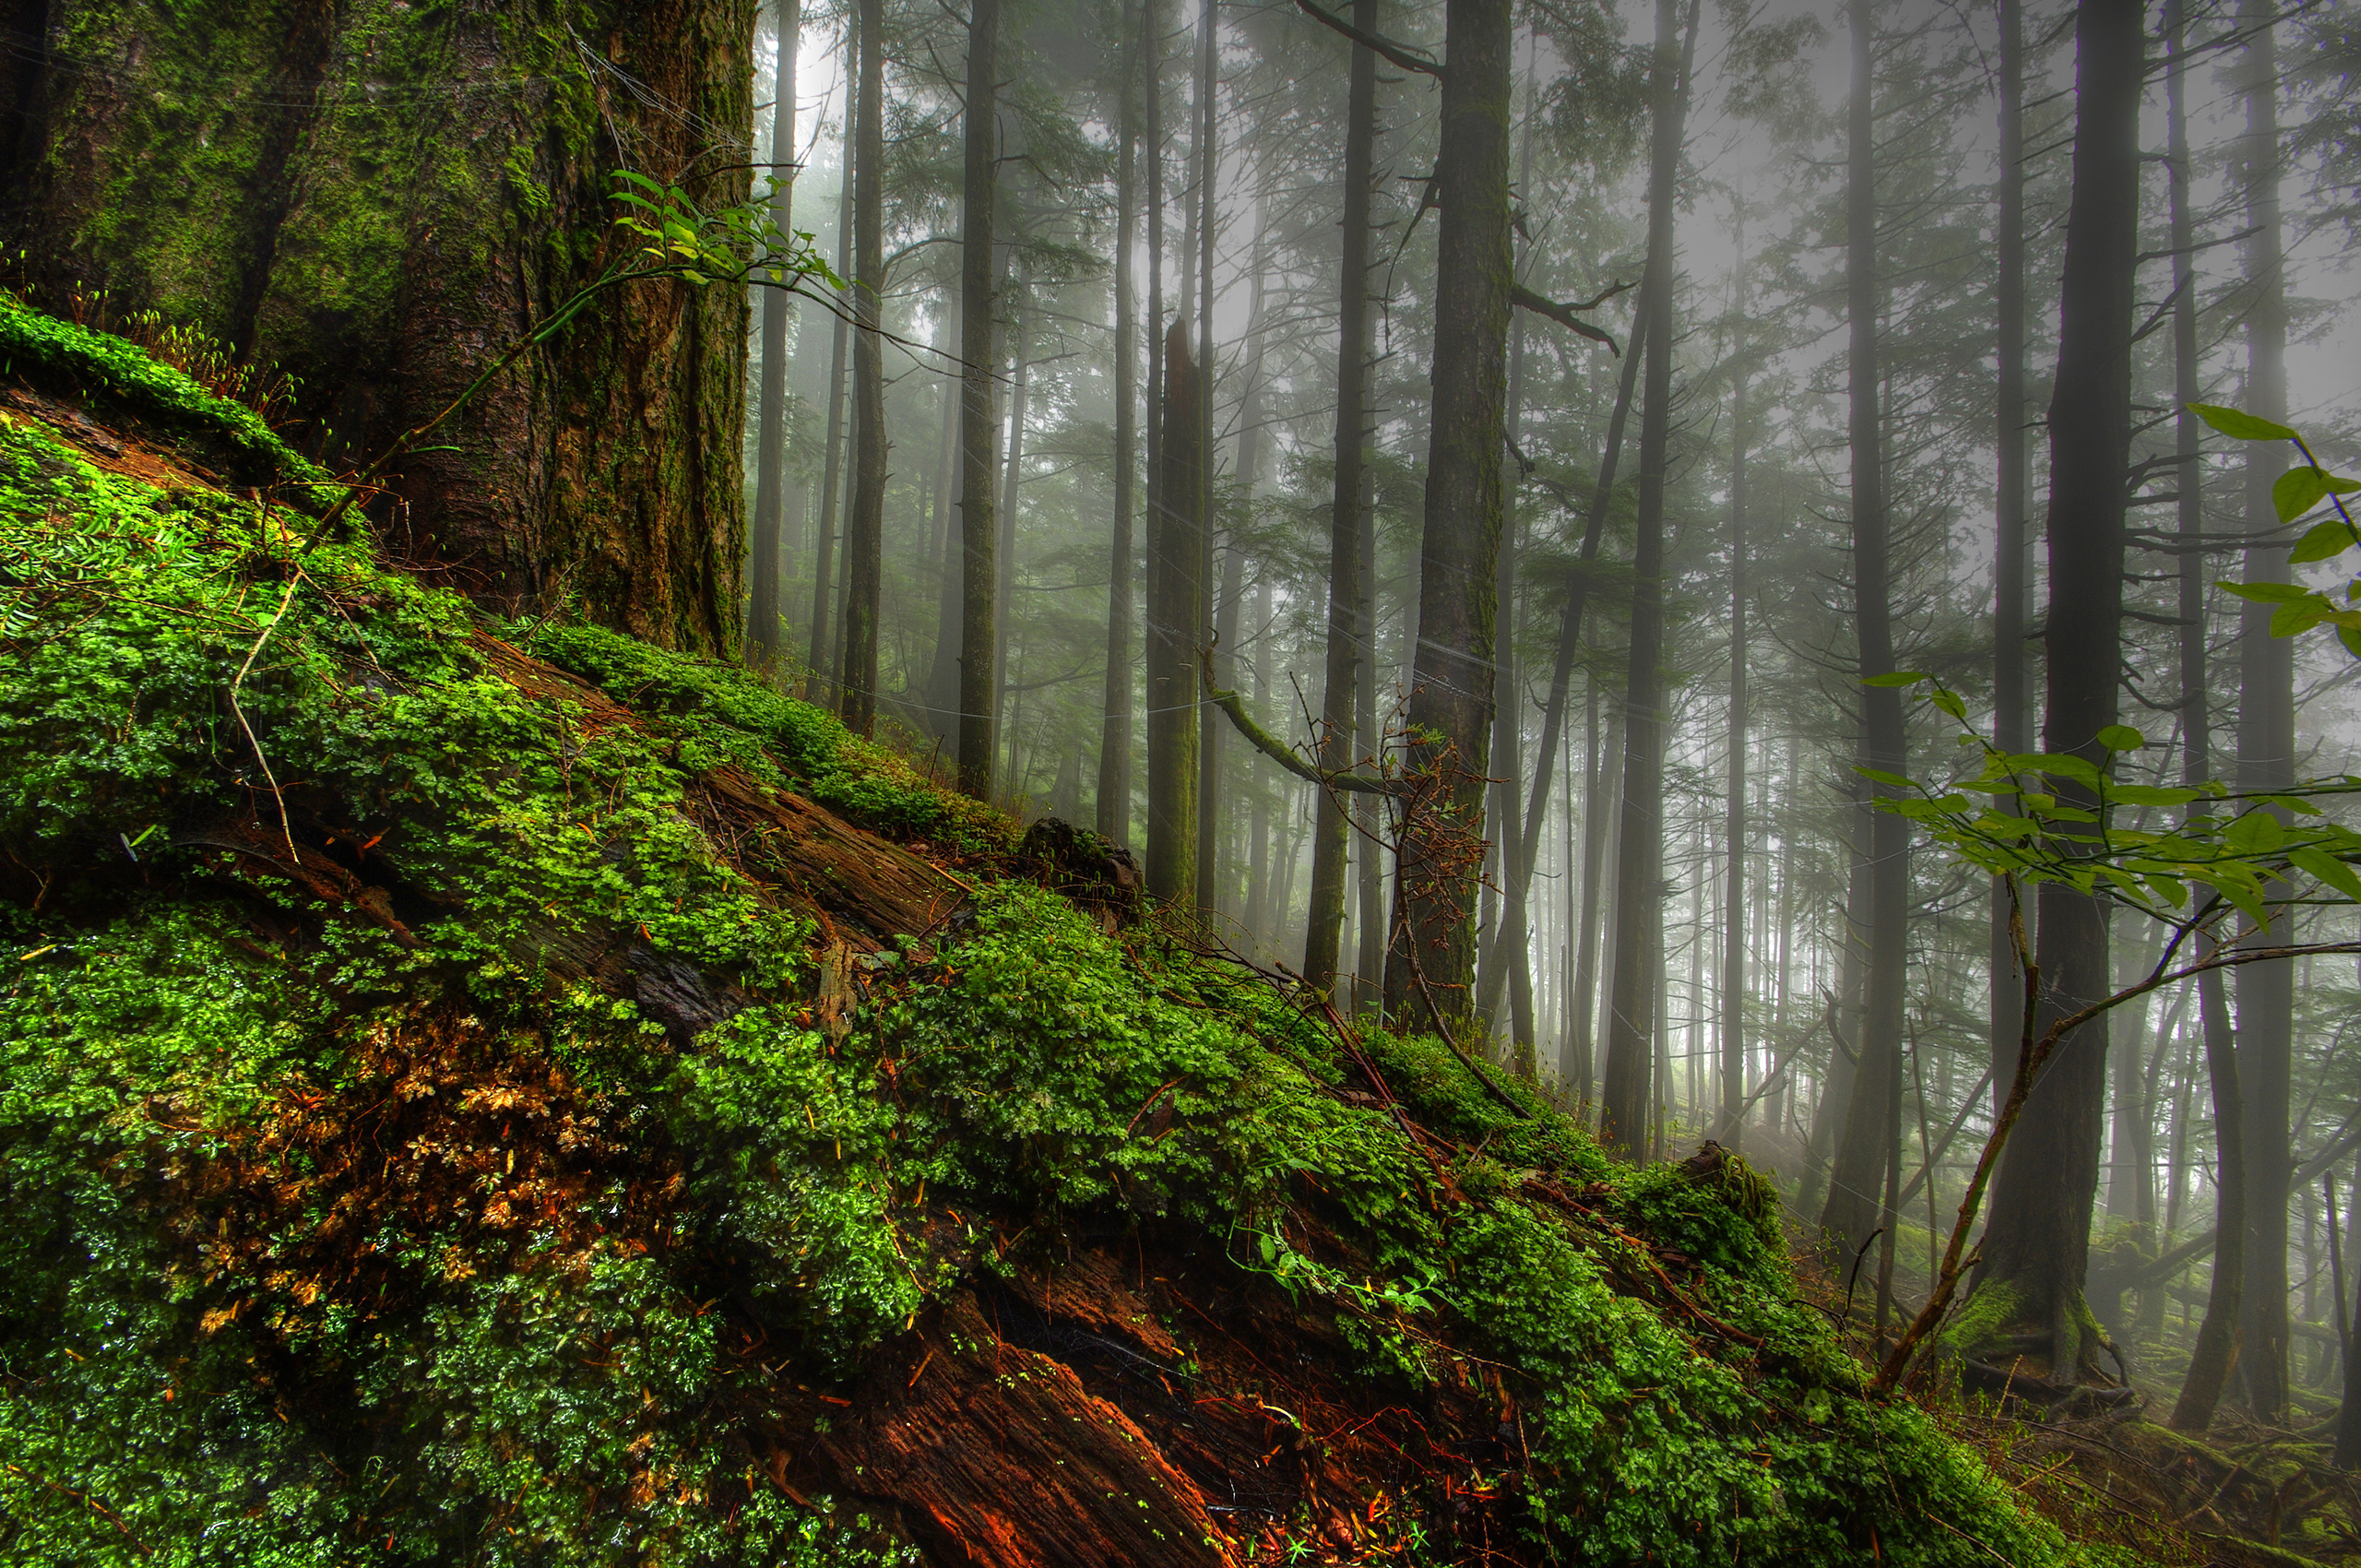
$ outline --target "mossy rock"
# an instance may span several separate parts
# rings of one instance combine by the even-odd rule
[[[1342,1036],[1287,992],[1041,887],[1010,826],[745,675],[581,627],[505,624],[331,540],[303,559],[243,500],[103,473],[39,422],[0,422],[0,1557],[25,1562],[494,1563],[1207,1562],[1268,1552],[1427,1562],[2060,1563],[2089,1560],[1914,1408],[1865,1401],[1860,1372],[1797,1290],[1760,1192],[1741,1179],[1619,1167],[1526,1087],[1482,1090],[1438,1040]]]

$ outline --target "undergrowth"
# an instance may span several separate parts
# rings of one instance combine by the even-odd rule
[[[152,488],[95,470],[43,426],[0,418],[0,1551],[12,1562],[865,1564],[915,1560],[854,1498],[804,1497],[767,1471],[765,1433],[859,1396],[863,1360],[960,1285],[1049,1263],[1077,1235],[1147,1226],[1212,1237],[1242,1277],[1335,1314],[1356,1376],[1416,1394],[1474,1357],[1505,1380],[1525,1462],[1494,1478],[1536,1562],[2039,1563],[2119,1559],[2072,1545],[1913,1407],[1866,1403],[1859,1371],[1792,1285],[1775,1221],[1745,1182],[1619,1167],[1522,1085],[1499,1104],[1437,1040],[1377,1034],[1348,1047],[1266,984],[1138,926],[1115,932],[1020,875],[1008,825],[751,678],[582,626],[501,624],[332,540],[305,557],[245,501]],[[955,866],[976,889],[952,936],[854,956],[848,1011],[824,1006],[815,922],[697,824],[699,779],[727,765]],[[497,671],[491,637],[522,645],[629,709],[525,693]],[[115,390],[162,386],[110,347],[89,362]],[[49,329],[0,304],[0,329],[54,343]]]

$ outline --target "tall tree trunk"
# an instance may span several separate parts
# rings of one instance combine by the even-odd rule
[[[1501,517],[1506,342],[1513,285],[1508,156],[1513,8],[1508,0],[1448,0],[1436,183],[1450,195],[1440,214],[1430,445],[1420,556],[1418,635],[1409,703],[1410,771],[1430,778],[1434,804],[1407,826],[1398,851],[1395,937],[1386,958],[1385,1004],[1388,1015],[1404,1021],[1431,1012],[1437,1027],[1458,1032],[1471,1010],[1476,953],[1471,920],[1476,865],[1465,848],[1481,831],[1493,698],[1494,569]]]
[[[1386,916],[1387,809],[1378,796],[1361,791],[1356,802],[1356,843],[1351,861],[1357,895],[1356,1011],[1382,1006],[1385,954],[1390,944]],[[1387,746],[1378,702],[1379,654],[1379,561],[1375,520],[1375,485],[1372,466],[1363,462],[1358,500],[1358,541],[1359,662],[1355,680],[1353,757],[1382,761]],[[1373,354],[1373,331],[1365,317],[1364,342]],[[1371,439],[1365,424],[1363,441]],[[1366,408],[1368,382],[1363,383]]]
[[[1682,30],[1677,0],[1659,0],[1654,68],[1656,101],[1649,189],[1649,242],[1641,303],[1647,316],[1629,668],[1624,705],[1624,753],[1613,912],[1615,944],[1610,980],[1599,1136],[1605,1146],[1630,1158],[1640,1158],[1655,1098],[1654,1058],[1662,911],[1664,716],[1662,710],[1664,492],[1669,442],[1675,205],[1683,145],[1689,57],[1693,50],[1697,5],[1691,0],[1689,25]]]
[[[2184,782],[2192,789],[2209,783],[2213,767],[2206,595],[2209,560],[2200,544],[2206,528],[2201,421],[2189,408],[2201,394],[2190,185],[2193,177],[2184,101],[2188,69],[2186,0],[2167,0],[2167,169],[2170,234],[2176,291],[2174,327],[2177,526],[2182,552],[2178,558],[2178,653]],[[2222,975],[2211,970],[2199,977],[2199,1021],[2208,1069],[2217,1141],[2216,1249],[2206,1306],[2171,1421],[2178,1431],[2201,1431],[2207,1428],[2236,1361],[2245,1275],[2247,1177],[2244,1143],[2245,1120],[2236,1052]],[[2181,1117],[2175,1124],[2176,1170],[2182,1143]],[[2187,809],[2192,817],[2208,810],[2201,801]]]
[[[1216,469],[1213,409],[1216,365],[1213,333],[1214,258],[1218,213],[1215,198],[1219,171],[1219,139],[1216,111],[1216,0],[1204,0],[1198,27],[1199,56],[1195,96],[1198,180],[1194,226],[1198,248],[1198,374],[1195,377],[1198,473],[1197,579],[1203,598],[1193,636],[1199,647],[1218,640],[1213,636]],[[1222,873],[1219,827],[1223,793],[1219,782],[1224,727],[1205,724],[1201,715],[1199,730],[1199,770],[1195,903],[1202,918],[1216,913]]]
[[[1867,780],[1856,777],[1851,785],[1856,796],[1848,819],[1846,897],[1842,913],[1843,944],[1839,956],[1837,994],[1831,1015],[1834,1020],[1828,1071],[1821,1089],[1806,1146],[1805,1171],[1796,1212],[1808,1214],[1821,1208],[1831,1171],[1830,1151],[1847,1121],[1855,1091],[1868,955],[1867,944],[1871,893],[1870,827]]]
[[[1611,946],[1601,963],[1603,938],[1602,903],[1608,884],[1609,828],[1620,819],[1617,796],[1622,777],[1623,719],[1619,707],[1610,711],[1603,744],[1598,722],[1600,689],[1596,678],[1586,681],[1586,721],[1589,742],[1589,777],[1585,787],[1583,864],[1572,1007],[1574,1027],[1572,1075],[1579,1103],[1587,1108],[1596,1088],[1598,984],[1602,968],[1612,968]]]
[[[753,0],[682,7],[528,0],[467,7],[216,6],[181,12],[116,0],[53,0],[12,7],[0,189],[0,250],[52,299],[102,291],[118,316],[151,310],[224,343],[243,364],[276,365],[294,378],[292,413],[316,430],[325,463],[364,463],[459,395],[489,359],[636,242],[611,228],[618,139],[635,166],[710,208],[748,200]],[[400,464],[401,552],[429,558],[481,600],[511,614],[560,606],[668,646],[735,659],[743,620],[746,292],[649,282],[604,293],[575,323],[474,398]]]
[[[955,772],[958,741],[960,647],[964,600],[965,551],[956,519],[962,460],[961,417],[965,393],[964,377],[945,370],[939,393],[940,410],[931,530],[937,546],[937,608],[933,626],[935,636],[924,687],[924,718],[930,731],[950,746]],[[962,352],[963,321],[955,302],[938,327],[938,351],[948,365],[956,363]]]
[[[2130,344],[2140,180],[2139,110],[2145,63],[2140,0],[2082,0],[2077,11],[2078,118],[2060,301],[2059,357],[2050,415],[2049,606],[2044,635],[2047,656],[2044,748],[2109,766],[2098,732],[2118,720],[2121,664],[2119,638],[2130,436]],[[2007,1291],[2018,1324],[2050,1336],[2054,1375],[2069,1379],[2096,1353],[2082,1333],[2082,1297],[2103,1125],[2107,1021],[2103,1015],[2067,1039],[2028,1099],[1994,1182],[1981,1289]],[[2035,1028],[2106,995],[2111,982],[2105,905],[2062,883],[2041,885],[2036,956],[2044,981]],[[2089,810],[2096,794],[2069,779],[2054,779],[2060,802]]]
[[[966,95],[960,287],[961,354],[960,497],[962,556],[957,759],[959,789],[976,800],[989,799],[996,751],[994,660],[1000,566],[993,489],[998,425],[992,385],[997,362],[993,342],[997,129],[997,37],[1000,0],[971,0]]]
[[[1137,306],[1133,252],[1136,237],[1137,93],[1133,11],[1127,2],[1121,11],[1124,40],[1119,99],[1118,212],[1115,282],[1116,305],[1113,535],[1111,541],[1104,702],[1095,802],[1095,828],[1109,842],[1128,848],[1133,721],[1132,655],[1136,561],[1134,540],[1137,381]]]
[[[1867,682],[1894,671],[1890,545],[1883,468],[1878,336],[1880,293],[1877,272],[1873,0],[1850,0],[1852,96],[1848,113],[1847,237],[1848,362],[1856,639],[1859,677]],[[1850,1255],[1880,1222],[1880,1190],[1896,1142],[1904,1014],[1910,890],[1907,820],[1873,805],[1869,821],[1870,861],[1867,968],[1856,1081],[1832,1171],[1821,1229],[1839,1255]],[[1863,767],[1890,775],[1907,773],[1906,737],[1900,692],[1889,686],[1863,686]],[[1871,776],[1873,802],[1903,792]]]
[[[1191,361],[1187,320],[1175,318],[1164,343],[1163,430],[1158,505],[1150,520],[1147,636],[1147,826],[1145,878],[1149,896],[1173,908],[1192,909],[1195,895],[1199,719],[1196,629],[1203,619],[1203,586],[1196,576],[1203,516],[1197,483],[1201,469],[1195,446],[1199,427],[1194,418],[1196,370]]]
[[[2243,967],[2235,981],[2247,1161],[2246,1249],[2239,1369],[2248,1410],[2262,1421],[2284,1424],[2288,1410],[2287,1212],[2293,1159],[2290,1123],[2295,970],[2284,962]],[[2243,156],[2247,209],[2248,362],[2244,407],[2262,419],[2286,419],[2286,316],[2281,207],[2274,7],[2245,0],[2239,19],[2254,37],[2240,63],[2248,110]],[[2281,790],[2294,783],[2293,640],[2272,635],[2270,605],[2242,605],[2238,644],[2239,705],[2236,782],[2246,790]],[[2247,522],[2256,534],[2275,534],[2278,525],[2271,488],[2285,465],[2281,443],[2253,443],[2244,450]],[[2249,548],[2243,563],[2248,582],[2286,581],[2286,547],[2273,543]],[[2292,941],[2294,916],[2281,914],[2264,941]]]
[[[1025,292],[1026,279],[1003,275],[1011,303],[1008,325],[1010,355],[1013,370],[1009,401],[1007,445],[995,515],[997,532],[993,637],[990,673],[993,723],[1008,759],[1003,793],[1014,807],[1018,788],[1013,716],[1004,722],[1001,715],[1013,703],[1008,674],[1012,636],[1011,590],[1016,570],[1015,545],[1018,498],[1028,415],[1030,368]]]
[[[1519,1075],[1532,1080],[1538,1073],[1530,978],[1529,887],[1540,840],[1541,820],[1526,823],[1521,814],[1523,682],[1515,647],[1517,563],[1520,546],[1519,482],[1513,481],[1503,486],[1501,531],[1495,575],[1500,631],[1496,639],[1496,688],[1492,767],[1498,776],[1491,812],[1502,893],[1500,924],[1479,968],[1478,1015],[1492,1031],[1503,987],[1511,992],[1511,1064]],[[1522,312],[1511,323],[1505,440],[1510,460],[1521,462],[1520,433],[1527,348]],[[1533,149],[1528,70],[1528,104],[1520,137],[1518,185],[1531,197]],[[1536,769],[1536,787],[1548,769]],[[1546,808],[1547,788],[1536,790]]]
[[[1997,321],[1994,668],[1994,743],[2003,752],[2018,755],[2032,750],[2025,639],[2029,577],[2026,543],[2026,325],[2023,193],[2022,0],[1999,0],[1999,146],[1997,179],[1996,284]],[[1996,877],[1990,893],[1988,961],[1992,1103],[1996,1113],[2007,1099],[2020,1046],[2023,1000],[2023,975],[2011,933],[2011,902],[2005,884]],[[1997,809],[2011,810],[2011,798],[1996,797]]]
[[[854,488],[845,542],[846,604],[837,710],[850,731],[866,738],[873,731],[879,674],[879,620],[882,608],[884,492],[886,481],[882,320],[884,266],[883,239],[884,180],[882,0],[859,0],[860,55],[855,131],[853,305],[857,327],[853,351],[856,413]]]
[[[1360,534],[1369,399],[1367,388],[1373,322],[1370,303],[1370,210],[1374,157],[1376,57],[1370,49],[1351,45],[1345,144],[1334,477],[1330,514],[1330,566],[1319,766],[1330,774],[1348,771],[1359,754],[1375,747],[1377,738],[1356,726],[1356,697],[1366,663],[1373,673],[1373,626],[1366,614]],[[1347,802],[1339,791],[1322,790],[1315,800],[1309,914],[1302,975],[1314,990],[1332,990],[1336,973],[1347,897],[1351,832]],[[1354,0],[1353,25],[1367,35],[1378,30],[1377,0]],[[1364,878],[1370,863],[1364,839]],[[1370,933],[1364,909],[1364,945]]]
[[[1747,621],[1747,401],[1745,261],[1741,233],[1737,302],[1738,339],[1732,349],[1738,366],[1732,389],[1730,482],[1731,614],[1725,837],[1726,856],[1719,1004],[1720,1128],[1730,1147],[1742,1147],[1744,1132],[1740,1111],[1745,1094],[1746,908],[1748,665],[1750,651]]]
[[[1145,579],[1144,672],[1151,786],[1155,767],[1156,649],[1159,552],[1163,545],[1166,506],[1164,447],[1167,398],[1164,323],[1165,162],[1164,101],[1166,56],[1163,19],[1165,0],[1143,0],[1141,45],[1145,103],[1142,157],[1145,160],[1148,298],[1145,329],[1147,350],[1145,410]]]
[[[750,665],[767,672],[776,665],[784,640],[781,622],[780,576],[786,476],[787,337],[793,302],[782,286],[761,290],[761,378],[759,389],[756,496],[748,531],[750,593],[746,657]],[[800,0],[778,0],[770,174],[775,179],[768,204],[770,220],[781,232],[791,232]],[[784,274],[772,273],[774,286],[785,282]]]
[[[813,678],[806,697],[818,704],[832,704],[829,673],[836,663],[835,610],[837,597],[834,568],[840,514],[838,503],[847,411],[844,394],[854,291],[849,286],[840,297],[834,327],[828,382],[822,497],[818,516],[810,662]],[[858,150],[848,143],[843,148],[838,208],[836,272],[840,279],[852,275],[854,169]],[[857,74],[860,48],[857,30],[848,28],[847,69]]]
[[[1239,409],[1235,466],[1236,520],[1250,526],[1226,529],[1214,637],[1215,680],[1221,689],[1234,689],[1238,683],[1238,652],[1243,607],[1244,538],[1251,529],[1261,459],[1262,377],[1264,374],[1264,279],[1268,257],[1264,237],[1257,232],[1251,261],[1250,311],[1246,337],[1249,345]],[[1251,923],[1251,905],[1242,902],[1236,855],[1228,856],[1206,911],[1235,920],[1242,929]],[[1249,747],[1241,759],[1247,765],[1245,779],[1226,779],[1217,768],[1205,773],[1209,784],[1229,798],[1242,786],[1251,799],[1254,754]],[[1210,826],[1221,837],[1236,835],[1236,817],[1231,815],[1228,835],[1221,835],[1222,822],[1217,815]],[[1226,727],[1207,716],[1207,742]]]

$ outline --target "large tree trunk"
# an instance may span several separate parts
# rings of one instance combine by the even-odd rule
[[[2248,1408],[2260,1420],[2284,1424],[2288,1407],[2287,1210],[2293,1158],[2290,1130],[2294,969],[2287,962],[2241,968],[2235,984],[2247,1155],[2246,1249],[2239,1369]],[[2248,363],[2244,408],[2263,419],[2286,419],[2286,315],[2280,197],[2274,9],[2248,0],[2241,7],[2240,25],[2256,30],[2243,62],[2248,117],[2244,149],[2247,210]],[[2237,783],[2248,791],[2283,789],[2294,782],[2293,640],[2272,636],[2270,605],[2242,605],[2238,650]],[[2244,449],[2247,526],[2258,534],[2274,533],[2279,528],[2271,488],[2286,465],[2281,443],[2252,443]],[[2243,575],[2248,581],[2286,581],[2288,575],[2284,545],[2272,542],[2246,552]],[[2264,941],[2292,940],[2293,916],[2281,915]]]
[[[2025,639],[2029,578],[2026,543],[2026,343],[2023,127],[2023,53],[2022,0],[2000,0],[1999,77],[1999,112],[1996,229],[1997,350],[1994,659],[1994,743],[2004,753],[2023,754],[2032,750]],[[2006,1100],[2020,1047],[2023,1001],[2023,974],[2011,934],[2011,903],[2004,882],[1995,878],[1989,904],[1988,967],[1992,1101],[1996,1113]],[[2011,798],[1996,797],[1997,809],[2011,810]]]
[[[1874,28],[1872,0],[1851,0],[1852,94],[1848,115],[1847,288],[1853,564],[1857,671],[1864,682],[1892,672],[1892,580],[1881,431],[1875,180]],[[1850,1255],[1880,1223],[1880,1194],[1897,1141],[1910,897],[1907,820],[1873,804],[1902,792],[1871,778],[1873,806],[1869,820],[1870,868],[1867,963],[1856,1079],[1833,1167],[1821,1229],[1839,1255]],[[1906,737],[1900,692],[1890,687],[1863,686],[1862,765],[1889,776],[1907,773]]]
[[[879,623],[882,611],[884,492],[886,481],[882,315],[885,280],[883,236],[884,179],[882,0],[859,0],[860,56],[855,128],[853,306],[857,327],[854,344],[855,455],[853,496],[845,539],[846,602],[837,708],[848,728],[864,738],[873,731],[879,683]]]
[[[1448,0],[1437,183],[1447,196],[1439,219],[1431,416],[1420,558],[1418,627],[1407,716],[1413,737],[1407,768],[1429,780],[1430,802],[1406,826],[1397,852],[1396,929],[1385,966],[1385,1010],[1403,1023],[1430,1012],[1438,1027],[1456,1031],[1471,1010],[1476,953],[1471,916],[1477,860],[1466,848],[1480,838],[1493,701],[1494,570],[1501,525],[1507,330],[1513,281],[1509,189],[1512,7],[1507,0]]]
[[[959,464],[962,558],[957,764],[960,790],[981,801],[990,795],[995,749],[993,671],[999,566],[993,493],[997,426],[993,393],[993,224],[996,199],[998,0],[971,0],[965,124],[960,292],[962,380]]]
[[[780,594],[786,477],[787,329],[794,309],[789,296],[778,286],[762,290],[761,332],[762,349],[758,420],[756,497],[748,529],[750,590],[746,653],[750,665],[770,671],[784,643]],[[769,172],[776,180],[768,205],[771,222],[782,232],[791,232],[798,42],[801,25],[800,0],[781,0],[777,8],[777,42],[774,77],[774,115]]]
[[[1202,516],[1194,418],[1196,370],[1190,358],[1187,321],[1176,317],[1165,339],[1159,504],[1150,517],[1147,636],[1147,826],[1145,878],[1149,896],[1173,908],[1192,908],[1195,896],[1199,720],[1196,629],[1203,618],[1203,586],[1197,576]]]
[[[2052,445],[2045,749],[2109,766],[2098,731],[2118,721],[2121,662],[2119,636],[2130,434],[2130,344],[2140,180],[2138,122],[2144,63],[2140,0],[2082,0],[2078,11],[2078,115],[2061,296],[2059,358],[2049,422]],[[2053,1375],[2069,1379],[2096,1353],[2083,1335],[2082,1300],[2103,1125],[2107,1022],[2104,1016],[2069,1036],[2033,1091],[1995,1179],[1981,1289],[2008,1291],[2017,1325],[2050,1336]],[[2035,1028],[2109,994],[2111,980],[2105,905],[2062,883],[2040,887],[2036,957],[2044,981]],[[2055,780],[2060,802],[2090,810],[2095,792],[2064,778]]]
[[[1358,43],[1351,48],[1345,140],[1334,481],[1330,515],[1330,574],[1319,766],[1329,773],[1343,773],[1379,742],[1355,725],[1356,698],[1364,662],[1373,659],[1373,627],[1365,614],[1360,535],[1366,441],[1369,434],[1368,367],[1372,334],[1369,269],[1375,118],[1376,56]],[[1337,971],[1348,880],[1351,830],[1342,792],[1323,789],[1316,799],[1307,932],[1302,975],[1313,989],[1331,990]],[[1366,34],[1377,31],[1377,0],[1356,0],[1352,24]]]
[[[1628,683],[1624,707],[1624,753],[1613,912],[1615,938],[1610,977],[1599,1136],[1608,1146],[1635,1159],[1643,1152],[1654,1097],[1654,1049],[1659,987],[1655,980],[1662,914],[1663,626],[1662,597],[1664,498],[1669,437],[1675,202],[1684,134],[1689,51],[1693,48],[1696,6],[1692,0],[1685,46],[1677,0],[1658,0],[1655,64],[1656,103],[1651,172],[1648,258],[1641,295],[1647,320]]]
[[[1095,797],[1095,828],[1109,842],[1128,849],[1133,719],[1132,655],[1136,561],[1134,540],[1137,382],[1137,307],[1133,253],[1136,241],[1137,93],[1133,11],[1128,3],[1122,8],[1123,50],[1120,65],[1117,243],[1114,269],[1116,315],[1113,512],[1103,712]]]
[[[483,365],[633,241],[613,232],[611,170],[623,160],[661,179],[683,179],[700,203],[743,202],[748,187],[753,2],[567,5],[516,0],[469,8],[172,7],[143,0],[55,0],[32,10],[42,57],[18,72],[0,179],[0,240],[49,298],[102,290],[117,315],[151,309],[297,378],[295,412],[318,432],[326,461],[360,464],[455,396]],[[383,521],[404,555],[439,562],[455,584],[504,609],[572,603],[592,618],[674,647],[734,655],[742,617],[744,291],[665,282],[613,292],[437,432],[436,447],[407,457],[393,487],[407,510]]]

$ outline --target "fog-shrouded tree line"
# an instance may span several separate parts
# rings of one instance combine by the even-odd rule
[[[2331,353],[2361,129],[2349,12],[2190,0],[1975,6],[1382,3],[795,6],[756,20],[756,138],[785,224],[813,233],[847,284],[836,314],[772,293],[755,303],[747,405],[751,660],[1009,810],[1086,826],[1139,858],[1147,889],[1200,933],[1357,1013],[1432,1028],[1550,1085],[1634,1158],[1670,1156],[1710,1135],[1769,1168],[1884,1336],[1927,1296],[1962,1193],[2013,1081],[2025,999],[2012,908],[2050,1018],[2148,974],[2174,931],[2071,885],[2009,887],[1880,803],[1976,768],[1962,728],[2005,752],[2108,755],[2103,728],[2140,730],[2114,778],[2270,790],[2352,770],[2351,659],[2331,640],[2273,636],[2272,611],[2216,585],[2289,579],[2277,447],[2225,441],[2184,407],[2201,400],[2296,424],[2331,462],[2351,418]],[[2314,950],[2164,986],[2076,1029],[2036,1083],[1985,1197],[1964,1310],[2060,1379],[2189,1378],[2184,1425],[2227,1399],[2274,1420],[2341,1388],[2361,1240],[2361,1061],[2347,1039],[2361,992],[2351,902],[2327,897],[2281,909],[2271,940]],[[1963,725],[1890,682],[1928,674],[1964,704]]]

